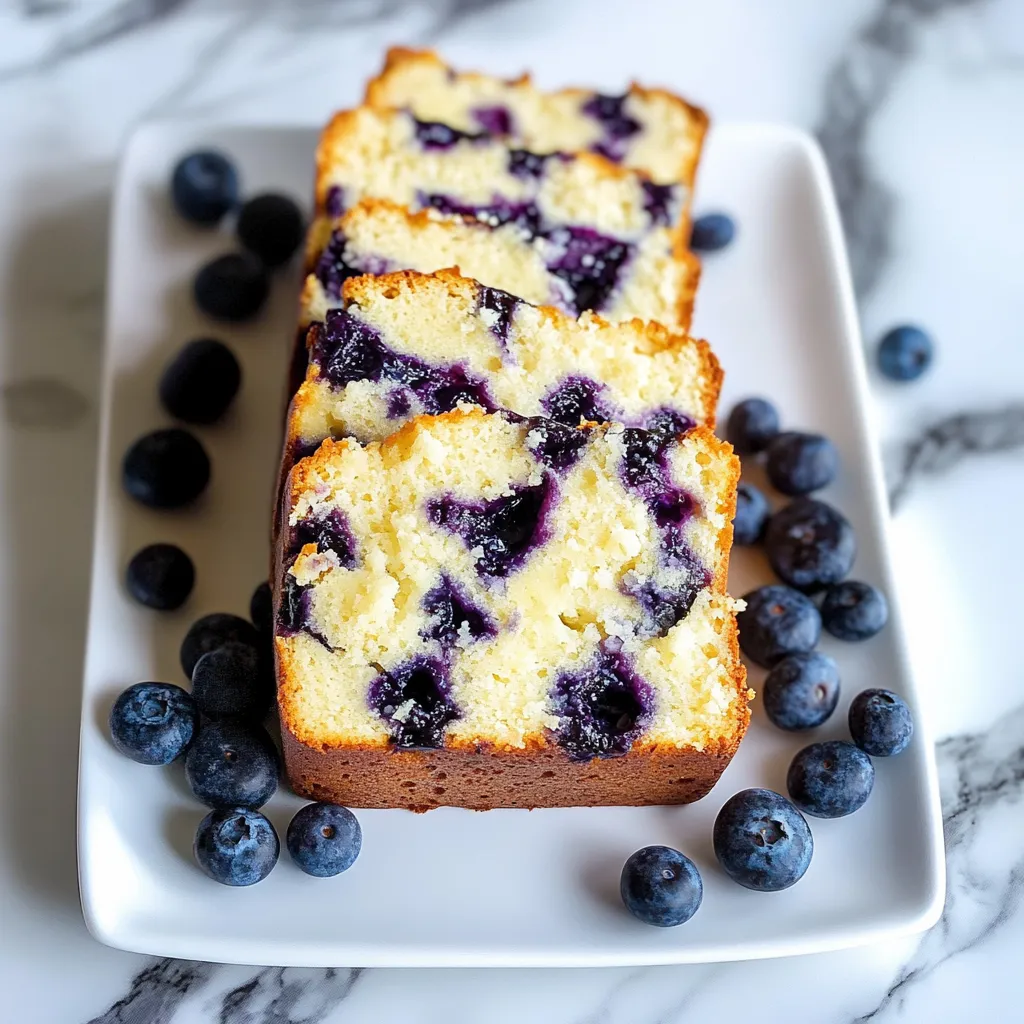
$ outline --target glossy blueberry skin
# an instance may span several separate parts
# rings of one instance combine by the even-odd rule
[[[834,818],[846,816],[859,809],[867,800],[873,789],[875,773],[870,757],[854,744],[844,741],[830,741],[812,744],[804,748],[795,755],[787,774],[787,788],[791,799],[802,812],[820,818]]]
[[[238,174],[232,161],[222,153],[209,150],[192,152],[180,159],[173,170],[171,180],[171,197],[174,208],[185,219],[200,225],[211,226],[216,224],[237,204],[239,192]]]
[[[136,762],[149,765],[169,764],[184,753],[193,739],[199,724],[198,711],[191,696],[180,687],[173,684],[153,682],[142,682],[129,687],[119,695],[110,712],[109,725],[113,742],[119,751]]]
[[[185,674],[190,680],[197,663],[203,655],[229,642],[245,643],[258,650],[260,646],[260,635],[252,624],[239,616],[229,613],[210,613],[195,621],[184,636],[180,649],[180,663]]]
[[[187,599],[192,591],[195,579],[195,571],[192,559],[181,549],[174,544],[158,543],[142,548],[131,558],[126,571],[126,585],[132,596],[143,605],[158,610],[173,610],[179,608]]]
[[[269,582],[262,582],[257,586],[250,600],[250,617],[254,625],[260,634],[268,635],[272,632],[273,624],[272,596]]]
[[[910,709],[901,697],[889,690],[874,688],[863,691],[854,698],[849,709],[848,724],[854,743],[868,754],[877,757],[893,756],[902,752],[909,744],[914,732],[913,720]]]
[[[738,402],[731,411],[726,426],[726,438],[739,455],[755,454],[763,450],[767,445],[779,432],[779,415],[775,407],[766,399],[755,397]]]
[[[932,339],[927,333],[915,326],[904,325],[895,327],[886,333],[879,342],[877,354],[879,368],[884,375],[893,380],[903,382],[914,380],[923,374],[932,363],[934,352]]]
[[[168,428],[151,432],[137,439],[127,451],[122,464],[122,479],[125,490],[132,498],[149,507],[160,509],[175,509],[190,504],[205,490],[210,478],[210,460],[202,444],[189,432],[180,428]]]
[[[847,519],[833,507],[817,499],[803,497],[795,500],[772,515],[765,532],[765,549],[772,569],[782,581],[805,592],[815,592],[842,580],[852,567],[856,553],[856,540],[851,526]]]
[[[258,722],[267,714],[273,698],[273,677],[265,655],[247,643],[229,642],[201,656],[195,666],[192,676],[192,695],[202,714],[212,719],[235,718]]]
[[[743,482],[738,485],[736,511],[733,523],[733,539],[735,544],[745,546],[756,545],[761,539],[769,517],[770,511],[767,499],[761,491],[751,484]]]
[[[290,198],[281,194],[267,193],[252,198],[245,202],[239,213],[236,230],[239,241],[244,248],[253,254],[268,268],[276,268],[288,262],[294,254],[302,240],[304,231],[304,217],[298,205]]]
[[[779,492],[788,496],[800,496],[825,487],[835,479],[839,465],[838,453],[833,443],[822,435],[792,431],[779,434],[771,440],[766,449],[766,473],[773,487]]]
[[[254,884],[265,878],[277,863],[280,851],[279,838],[271,822],[259,812],[248,808],[215,809],[204,817],[197,829],[193,847],[194,856],[198,865],[210,878],[225,885],[246,886]]]
[[[803,594],[789,587],[769,584],[743,596],[748,606],[737,615],[740,647],[753,662],[768,668],[788,655],[811,651],[820,639],[821,627],[820,613],[812,601]]]
[[[823,724],[835,710],[840,692],[840,678],[836,662],[829,656],[812,651],[789,655],[774,665],[764,681],[761,694],[766,715],[773,724],[782,729],[792,731],[815,728]]]
[[[712,252],[721,250],[731,244],[736,232],[735,222],[729,215],[722,213],[714,213],[701,216],[694,221],[691,232],[690,247],[694,252]]]
[[[698,870],[691,860],[676,850],[663,846],[650,846],[639,850],[630,856],[623,867],[620,879],[620,895],[627,910],[644,923],[659,927],[670,927],[680,925],[692,918],[701,905],[703,893],[702,880]]]
[[[191,341],[184,346],[166,368],[161,378],[159,389],[160,400],[166,410],[176,418],[190,424],[206,425],[214,423],[222,417],[233,401],[241,385],[241,369],[237,359],[228,347],[218,340],[204,338]]]
[[[327,803],[311,803],[300,809],[289,824],[286,836],[286,846],[293,860],[302,871],[316,877],[330,877],[346,871],[356,860],[360,852],[362,840],[361,828],[354,814],[343,806]]]
[[[861,581],[847,580],[828,588],[821,606],[823,626],[831,634],[839,639],[852,642],[865,640],[875,635],[886,625],[889,613],[887,600],[880,590]]]
[[[747,789],[736,794],[723,805],[716,819],[713,832],[713,843],[716,856],[723,869],[733,880],[749,889],[766,892],[779,891],[792,886],[805,874],[813,853],[813,839],[806,821],[794,805],[779,793],[764,789]]]
[[[262,263],[250,253],[227,253],[210,261],[200,268],[193,282],[193,293],[196,304],[201,311],[215,320],[231,323],[242,322],[255,317],[260,311],[268,298],[270,287],[269,277]]]
[[[276,790],[280,772],[280,760],[277,750],[266,731],[260,726],[233,720],[223,720],[204,723],[190,747],[185,760],[186,779],[195,797],[212,808],[244,807],[257,809],[267,802]]]

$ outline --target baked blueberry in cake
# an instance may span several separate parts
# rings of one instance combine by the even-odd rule
[[[383,441],[329,440],[292,469],[283,497],[274,576],[279,697],[288,779],[299,794],[348,805],[424,808],[444,804],[472,807],[677,803],[697,799],[709,790],[735,750],[748,722],[748,691],[738,653],[733,602],[725,592],[738,464],[729,446],[701,426],[684,435],[612,425],[570,427],[555,421],[465,408],[439,415],[417,417]]]

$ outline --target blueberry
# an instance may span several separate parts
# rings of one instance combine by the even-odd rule
[[[109,725],[113,742],[119,751],[135,761],[149,765],[161,765],[171,763],[188,748],[198,727],[198,712],[191,696],[180,687],[173,684],[153,682],[142,682],[129,687],[119,695],[110,712]]]
[[[237,171],[229,158],[219,152],[206,150],[193,152],[180,159],[173,171],[171,181],[171,198],[176,211],[184,218],[195,223],[209,226],[216,225],[238,202],[239,186]]]
[[[207,722],[201,727],[186,756],[185,763],[186,778],[193,793],[201,802],[216,808],[246,807],[255,809],[266,803],[277,789],[280,770],[280,760],[277,750],[266,731],[260,726],[232,720]]]
[[[691,860],[676,850],[663,846],[650,846],[639,850],[630,856],[623,867],[620,880],[620,891],[623,902],[628,911],[644,923],[660,927],[672,927],[686,922],[696,913],[701,904],[703,893],[702,881],[698,870]]]
[[[164,371],[159,386],[160,399],[166,410],[173,416],[188,423],[204,425],[216,422],[227,410],[238,391],[241,380],[241,370],[237,359],[228,347],[216,339],[196,339],[186,344]]]
[[[835,710],[840,692],[840,682],[837,665],[831,657],[814,651],[791,654],[777,662],[768,674],[763,685],[762,696],[766,714],[775,725],[785,730],[800,730],[814,728],[824,723]]]
[[[918,378],[931,364],[933,357],[933,344],[929,335],[919,328],[905,325],[893,328],[881,338],[878,348],[878,362],[881,372],[888,378],[899,381],[908,381]]]
[[[183,639],[180,650],[180,663],[187,677],[191,679],[196,664],[203,655],[229,642],[237,642],[247,644],[258,650],[260,646],[260,635],[252,624],[239,616],[229,613],[212,613],[202,617],[194,622]]]
[[[248,253],[228,253],[212,260],[203,266],[196,275],[193,286],[193,292],[196,303],[200,310],[214,319],[227,322],[241,322],[252,318],[260,311],[269,295],[270,283],[266,271],[260,261]]]
[[[838,469],[838,453],[830,440],[819,434],[795,432],[786,432],[777,435],[768,444],[766,454],[766,473],[773,487],[781,493],[791,496],[804,495],[826,486],[835,479]]]
[[[691,232],[690,247],[694,252],[711,252],[720,250],[728,246],[733,241],[735,234],[735,223],[729,215],[722,213],[713,213],[699,217],[694,221]]]
[[[849,580],[836,584],[827,590],[821,606],[821,611],[824,628],[835,637],[847,641],[858,641],[867,639],[878,633],[886,624],[888,617],[888,604],[883,593],[871,585],[858,581]]]
[[[273,698],[273,677],[267,658],[257,649],[246,643],[228,642],[205,654],[196,663],[192,676],[192,695],[201,712],[211,719],[235,718],[259,721],[267,713]]]
[[[778,793],[764,789],[746,789],[731,797],[720,810],[714,825],[713,842],[715,853],[724,871],[737,883],[753,890],[769,892],[783,890],[795,884],[807,871],[813,852],[813,839],[806,821],[794,805]]]
[[[388,725],[392,740],[401,749],[435,749],[443,746],[445,730],[450,722],[460,717],[460,712],[451,696],[447,665],[442,661],[422,655],[417,655],[387,671],[382,671],[369,686],[368,701],[370,706]]]
[[[869,756],[852,743],[844,741],[828,741],[809,745],[797,753],[790,766],[787,776],[787,786],[791,799],[802,812],[821,818],[835,818],[850,814],[862,807],[872,792],[874,781],[874,769]]]
[[[470,641],[497,635],[497,628],[484,609],[476,605],[468,594],[448,574],[442,573],[437,584],[424,595],[422,602],[423,611],[430,617],[427,626],[420,630],[420,637],[437,641],[446,648],[461,646],[466,640]]]
[[[736,616],[740,634],[740,645],[745,654],[759,665],[770,667],[787,655],[811,651],[820,639],[821,625],[820,613],[812,601],[800,592],[782,585],[768,585],[744,595],[747,607]]]
[[[203,492],[210,479],[210,460],[201,443],[189,432],[180,428],[168,428],[154,431],[137,439],[128,450],[123,461],[122,472],[123,486],[131,497],[152,508],[171,509],[182,507],[192,502]]]
[[[273,628],[273,616],[271,588],[268,582],[262,582],[257,586],[250,600],[250,616],[251,620],[260,634],[269,635]]]
[[[774,406],[765,399],[756,397],[743,400],[733,407],[726,424],[726,438],[739,455],[754,454],[763,450],[779,430],[779,415]]]
[[[341,806],[328,803],[311,803],[300,809],[291,820],[286,835],[286,844],[291,857],[302,871],[316,877],[330,877],[344,872],[355,862],[361,849],[362,835],[359,823],[351,811]]]
[[[201,869],[215,881],[231,886],[249,886],[264,879],[277,863],[280,847],[278,836],[271,822],[260,812],[245,808],[228,808],[210,811],[198,826],[193,847],[194,856]]]
[[[292,199],[279,194],[267,193],[249,199],[241,208],[237,223],[237,235],[242,246],[261,260],[265,267],[275,268],[284,264],[292,257],[302,240],[304,231],[303,215],[298,206]]]
[[[129,562],[126,572],[126,582],[128,590],[135,599],[148,607],[160,610],[173,610],[178,608],[186,601],[194,586],[195,574],[193,562],[183,550],[173,544],[159,543],[147,546],[136,553]]]
[[[772,569],[786,583],[801,590],[812,592],[838,582],[850,572],[856,553],[856,541],[851,525],[845,517],[831,506],[819,500],[805,497],[795,500],[770,517],[765,536],[765,547]]]
[[[901,753],[910,742],[914,729],[911,712],[904,700],[892,691],[881,689],[867,689],[855,697],[849,709],[848,724],[854,743],[868,754],[878,757],[891,756]]]
[[[612,294],[619,284],[621,270],[632,256],[633,247],[626,242],[600,234],[592,229],[561,226],[549,232],[546,237],[555,255],[548,261],[548,270],[566,282],[571,291],[574,311],[577,315],[586,310],[600,310],[606,306]]]
[[[757,544],[763,535],[770,511],[766,497],[759,489],[749,483],[739,483],[737,490],[736,514],[733,521],[734,543],[746,546]]]

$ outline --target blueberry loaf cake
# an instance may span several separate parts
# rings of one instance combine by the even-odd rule
[[[703,426],[679,436],[609,425],[572,428],[551,420],[462,408],[451,413],[415,418],[383,442],[328,441],[290,471],[275,564],[275,644],[285,758],[290,784],[301,795],[355,806],[423,809],[444,804],[474,808],[677,803],[696,800],[709,790],[731,758],[747,726],[749,693],[738,653],[734,602],[724,593],[739,466],[729,447]]]
[[[365,101],[371,106],[407,109],[424,121],[444,123],[462,131],[505,137],[526,148],[541,153],[591,150],[626,166],[638,168],[660,183],[682,182],[691,189],[708,121],[705,113],[669,92],[632,85],[624,95],[612,96],[578,88],[546,93],[537,90],[527,75],[511,81],[475,73],[456,73],[433,52],[395,48],[389,52],[383,72],[368,84]]]
[[[286,454],[294,459],[315,449],[324,438],[352,436],[363,442],[384,439],[413,415],[445,413],[466,402],[488,410],[507,409],[526,416],[544,415],[575,427],[582,421],[617,422],[675,435],[698,423],[713,426],[722,373],[707,343],[637,320],[613,324],[592,313],[572,318],[550,307],[535,306],[446,269],[430,276],[409,271],[347,279],[343,288],[343,307],[327,310],[325,320],[310,325],[308,374],[294,397],[288,416]]]

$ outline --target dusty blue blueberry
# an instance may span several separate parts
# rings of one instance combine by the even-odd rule
[[[225,808],[211,811],[199,824],[193,846],[194,857],[199,866],[210,878],[225,885],[246,886],[254,884],[265,878],[276,865],[280,850],[279,838],[271,822],[259,812],[248,808]]]
[[[875,636],[885,625],[888,618],[888,605],[884,594],[875,587],[860,581],[849,580],[836,584],[827,590],[821,606],[823,626],[833,636],[846,641],[860,641]]]
[[[185,674],[190,680],[197,663],[203,655],[229,642],[245,643],[259,650],[261,641],[260,634],[252,623],[233,613],[209,613],[195,621],[186,633],[180,648],[180,663]]]
[[[229,348],[217,339],[201,338],[188,342],[165,369],[160,381],[159,394],[162,404],[172,416],[187,423],[203,425],[212,424],[221,418],[231,404],[240,387],[241,371],[238,361]]]
[[[181,606],[191,593],[195,578],[195,570],[191,558],[180,548],[173,544],[160,543],[147,546],[136,553],[129,562],[126,572],[126,585],[132,596],[143,605],[159,610],[174,610]]]
[[[824,723],[836,709],[840,691],[840,680],[836,662],[829,656],[813,651],[791,654],[775,664],[765,679],[762,689],[763,704],[767,717],[778,727],[787,730],[803,730],[817,727]]]
[[[273,193],[266,193],[247,200],[240,210],[236,228],[239,241],[244,248],[253,254],[268,268],[275,268],[287,262],[297,250],[304,234],[304,220],[300,208],[290,197]]]
[[[626,909],[644,923],[660,927],[672,927],[686,922],[696,913],[701,904],[703,893],[702,880],[698,870],[691,860],[675,849],[664,846],[650,846],[639,850],[630,856],[623,867],[620,879],[620,894]]]
[[[256,809],[266,803],[276,790],[280,771],[279,755],[269,736],[262,727],[233,720],[211,721],[201,727],[186,756],[185,763],[186,778],[193,793],[200,801],[214,808],[246,807]]]
[[[251,319],[261,310],[269,295],[270,283],[266,270],[260,260],[248,253],[228,253],[212,260],[201,267],[193,281],[193,293],[196,304],[202,312],[214,319],[225,322],[240,322]]]
[[[779,431],[779,416],[775,406],[764,398],[754,397],[738,402],[730,413],[726,426],[726,438],[739,455],[749,455],[762,451]]]
[[[330,877],[346,871],[356,860],[360,852],[362,840],[361,828],[354,814],[343,806],[327,803],[311,803],[300,809],[289,824],[286,836],[286,845],[293,860],[302,871],[315,877]]]
[[[235,718],[258,721],[266,715],[273,698],[273,676],[268,660],[262,649],[255,648],[249,644],[230,641],[203,655],[195,665],[192,676],[192,695],[202,714],[212,719]]]
[[[885,689],[875,688],[863,691],[854,698],[849,709],[848,722],[853,741],[868,754],[878,757],[892,756],[901,753],[910,742],[914,729],[911,711],[903,699],[895,693]]]
[[[791,763],[787,776],[787,786],[791,799],[800,810],[815,817],[832,818],[848,815],[860,808],[870,796],[874,782],[874,770],[870,757],[854,744],[844,741],[829,741],[813,744],[799,751]]]
[[[180,687],[173,684],[154,682],[141,682],[129,687],[119,695],[110,712],[109,725],[113,742],[119,751],[136,762],[149,765],[162,765],[170,763],[184,753],[193,739],[198,726],[198,712],[192,697]]]
[[[239,191],[238,174],[232,161],[222,153],[210,150],[194,151],[180,159],[173,169],[171,181],[171,198],[175,209],[184,218],[194,223],[212,227],[237,204]]]
[[[934,349],[930,336],[918,327],[907,325],[895,327],[886,333],[879,342],[877,355],[879,368],[886,377],[899,381],[909,381],[918,378],[930,365],[933,359]]]
[[[745,654],[759,665],[770,667],[782,658],[793,653],[810,651],[819,641],[821,629],[820,613],[812,601],[801,593],[789,587],[778,585],[768,585],[746,594],[743,599],[747,606],[737,617],[740,645]]]
[[[813,851],[813,839],[806,821],[794,805],[778,793],[765,789],[747,789],[736,794],[723,805],[716,819],[713,832],[713,843],[716,856],[724,871],[736,882],[750,889],[769,892],[783,890],[795,884],[805,873],[810,863]]]
[[[734,543],[746,546],[757,544],[763,535],[770,511],[767,499],[761,491],[751,484],[743,482],[738,485],[737,494],[736,513],[733,521]]]
[[[733,241],[736,231],[735,222],[729,215],[722,213],[712,213],[701,216],[694,221],[691,232],[690,247],[694,252],[711,252],[720,250],[728,246]]]
[[[806,592],[813,592],[838,582],[848,574],[853,564],[856,553],[855,535],[849,521],[831,505],[816,499],[805,497],[795,500],[772,515],[769,520],[765,535],[765,549],[771,566],[778,577],[791,586]]]
[[[779,434],[771,440],[766,449],[766,473],[773,487],[781,493],[790,496],[804,495],[824,487],[833,481],[837,475],[839,462],[837,450],[830,440],[819,434],[790,431]]]
[[[202,444],[189,432],[180,428],[166,428],[153,431],[135,441],[125,455],[122,466],[122,479],[125,490],[132,498],[149,507],[161,509],[173,509],[183,507],[198,498],[208,484],[210,476],[210,461]]]

